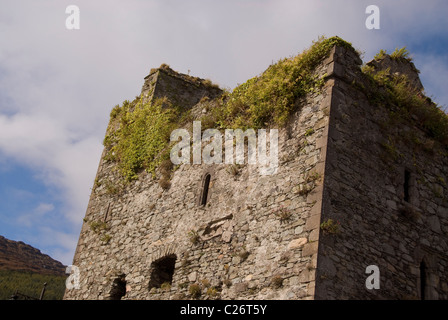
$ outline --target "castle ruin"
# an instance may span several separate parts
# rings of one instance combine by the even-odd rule
[[[73,262],[79,269],[79,289],[66,289],[65,299],[448,299],[448,155],[447,142],[436,138],[426,123],[430,117],[416,111],[400,116],[401,107],[381,98],[380,92],[387,93],[387,86],[375,86],[361,68],[362,62],[358,54],[349,47],[335,45],[314,69],[314,75],[323,81],[318,90],[311,90],[294,102],[294,109],[284,126],[279,127],[279,169],[274,175],[260,175],[256,165],[202,164],[183,164],[169,171],[169,184],[160,185],[161,168],[153,174],[140,170],[136,179],[123,184],[115,163],[106,157],[106,147],[100,161]],[[182,110],[191,110],[191,119],[200,120],[209,110],[210,102],[220,100],[224,92],[207,81],[178,73],[164,66],[153,70],[145,79],[140,98],[146,101],[165,97]],[[433,102],[424,97],[417,70],[411,61],[386,55],[365,65],[373,75],[387,70],[383,77],[399,77],[404,75],[429,108],[434,108]],[[378,287],[368,288],[369,266],[378,267]]]

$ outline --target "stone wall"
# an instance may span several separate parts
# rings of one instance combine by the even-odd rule
[[[448,177],[447,148],[439,145],[413,123],[401,121],[395,117],[390,106],[379,106],[371,103],[360,88],[369,84],[355,85],[354,81],[363,82],[356,57],[351,57],[341,48],[337,48],[334,57],[342,67],[333,80],[327,159],[324,184],[322,222],[331,219],[340,223],[340,231],[336,234],[321,233],[316,281],[316,299],[421,299],[421,284],[420,265],[423,260],[426,265],[426,299],[448,299],[448,259],[446,253],[448,249],[448,195],[446,185]],[[367,290],[365,284],[367,278],[366,269],[370,265],[377,265],[380,272],[380,290]],[[420,87],[416,71],[410,78]],[[395,73],[398,69],[410,71],[407,62],[403,68],[395,66]]]
[[[159,186],[157,179],[142,171],[138,180],[125,187],[117,187],[119,178],[114,171],[114,164],[102,159],[85,218],[73,264],[78,266],[80,271],[80,289],[67,290],[65,299],[110,299],[118,282],[125,283],[127,291],[123,299],[166,299],[193,298],[200,290],[200,298],[311,299],[314,294],[314,278],[317,256],[319,221],[321,206],[321,190],[329,106],[328,86],[322,92],[314,93],[299,102],[301,108],[291,119],[286,129],[279,130],[279,146],[280,169],[273,175],[260,175],[257,165],[181,165],[172,175],[170,188],[166,190]],[[201,194],[206,174],[211,176],[206,206],[201,205]],[[175,263],[172,279],[165,276],[173,259]],[[157,276],[172,284],[153,285]],[[327,70],[324,65],[318,71],[321,75]]]
[[[150,74],[146,78],[141,91],[141,95],[144,99],[144,101],[166,97],[174,104],[185,109],[190,109],[199,102],[202,98],[206,97],[213,99],[221,95],[223,91],[217,86],[210,81],[201,79],[187,75],[178,73],[174,71],[166,65],[162,65],[160,68],[152,69]]]
[[[425,297],[446,299],[448,292],[446,275],[448,218],[446,181],[448,177],[445,149],[434,145],[423,131],[410,124],[393,125],[389,109],[371,104],[361,88],[368,85],[360,70],[361,61],[355,52],[337,46],[315,71],[318,76],[326,75],[326,83],[320,91],[311,93],[297,102],[297,112],[292,115],[287,126],[279,131],[279,171],[273,175],[260,175],[258,165],[203,165],[183,164],[173,172],[170,188],[161,188],[157,178],[142,172],[138,180],[122,186],[112,163],[101,159],[73,263],[80,269],[80,289],[66,290],[65,299],[191,299],[404,299],[420,297],[420,263],[425,262],[426,282]],[[157,71],[146,78],[141,94],[150,98],[160,83],[164,90],[186,92],[194,98],[183,104],[189,108],[207,94],[183,78]],[[381,273],[380,290],[366,290],[367,265],[377,265]],[[330,218],[338,225],[334,230],[321,228]],[[203,190],[209,184],[205,201]],[[193,108],[202,109],[200,104]]]

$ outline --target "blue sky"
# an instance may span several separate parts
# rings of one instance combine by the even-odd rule
[[[404,0],[379,1],[341,0],[170,0],[90,1],[0,0],[0,235],[28,243],[66,264],[71,264],[102,149],[102,142],[111,108],[126,99],[132,99],[139,94],[145,77],[151,69],[165,62],[178,71],[209,79],[223,87],[230,89],[265,70],[270,64],[282,58],[298,54],[321,35],[339,35],[364,53],[363,60],[367,63],[381,48],[391,52],[396,48],[406,46],[413,56],[427,94],[441,105],[448,106],[448,36],[448,2],[441,0],[418,1]],[[380,30],[367,30],[365,8],[373,3],[380,8]],[[66,7],[73,4],[80,8],[80,30],[66,30]]]

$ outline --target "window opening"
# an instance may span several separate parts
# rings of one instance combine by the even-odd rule
[[[175,268],[176,256],[173,254],[162,258],[155,261],[151,264],[151,273],[150,278],[149,285],[148,289],[156,288],[160,288],[164,284],[169,284],[171,285]]]
[[[121,300],[121,299],[126,293],[126,285],[125,274],[121,275],[113,281],[112,288],[110,294],[110,300]]]
[[[409,202],[410,202],[410,186],[411,172],[407,170],[405,170],[404,179],[404,201]]]
[[[207,202],[209,188],[210,180],[211,177],[210,174],[207,174],[204,181],[202,192],[201,201],[201,205],[205,206]]]
[[[422,300],[426,300],[426,292],[427,274],[427,270],[425,262],[422,260],[420,264],[420,299]]]

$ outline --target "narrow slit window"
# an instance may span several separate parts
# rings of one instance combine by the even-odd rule
[[[102,221],[107,222],[109,213],[110,206],[110,202],[109,202],[104,216],[104,220]]]
[[[427,270],[426,265],[424,261],[421,261],[420,266],[420,299],[422,300],[426,300],[426,294],[427,276]]]
[[[201,197],[201,205],[205,206],[207,202],[208,196],[209,186],[210,182],[210,178],[211,178],[210,174],[207,174],[204,180]]]
[[[410,202],[410,191],[411,177],[411,173],[409,170],[405,170],[404,177],[404,201],[409,202]]]

